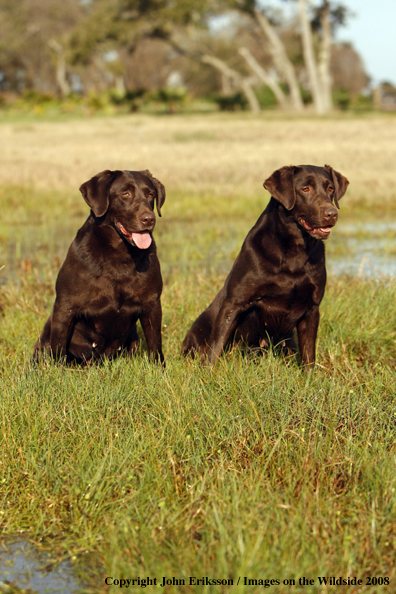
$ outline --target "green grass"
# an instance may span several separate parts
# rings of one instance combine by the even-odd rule
[[[395,461],[396,431],[396,281],[330,276],[321,309],[316,370],[307,376],[293,358],[285,359],[268,354],[245,356],[238,348],[226,353],[212,369],[180,357],[181,340],[194,319],[219,290],[244,238],[269,199],[259,183],[250,195],[233,180],[223,179],[211,192],[202,180],[198,159],[191,180],[185,170],[186,191],[175,177],[155,233],[164,276],[163,309],[165,370],[148,362],[144,346],[136,356],[81,370],[52,363],[30,364],[33,345],[53,304],[55,279],[66,248],[89,212],[76,189],[28,184],[1,184],[2,221],[0,225],[0,280],[0,529],[5,536],[20,533],[41,547],[49,549],[56,560],[71,559],[90,592],[107,592],[104,578],[173,577],[189,582],[189,577],[277,579],[282,583],[268,587],[281,594],[296,591],[345,593],[345,586],[320,587],[318,576],[362,578],[364,594],[393,591],[396,583],[396,484]],[[328,254],[348,258],[362,239],[379,239],[375,221],[394,218],[391,188],[386,201],[386,217],[375,196],[370,204],[355,192],[352,202],[341,202],[340,221],[325,246]],[[200,132],[176,129],[165,133],[184,145],[199,141],[205,152],[214,142],[209,125]],[[264,586],[174,586],[162,589],[169,592],[261,592]],[[367,577],[390,577],[390,586],[365,586]],[[394,254],[394,230],[386,230],[387,253]],[[301,588],[298,578],[314,579],[314,585]],[[282,585],[284,579],[296,579],[296,587]],[[237,137],[230,118],[226,130]],[[372,228],[357,225],[373,220]],[[369,179],[382,177],[374,171]],[[139,585],[127,591],[142,591]]]
[[[198,267],[182,275],[179,270],[169,273],[164,292],[164,343],[167,366],[165,372],[148,362],[144,350],[133,359],[124,359],[87,369],[72,369],[53,364],[31,365],[30,352],[44,319],[39,315],[52,304],[53,279],[42,283],[32,272],[25,274],[24,283],[8,285],[2,289],[0,373],[2,383],[1,418],[1,455],[0,521],[3,534],[22,531],[32,540],[52,548],[61,559],[72,558],[80,575],[88,576],[94,592],[105,591],[103,577],[165,576],[188,580],[190,576],[237,579],[238,577],[283,579],[325,576],[387,576],[396,580],[394,565],[396,542],[395,413],[396,283],[331,278],[323,305],[318,348],[318,366],[310,376],[303,373],[294,361],[267,355],[246,357],[237,349],[223,356],[213,370],[179,357],[181,339],[194,317],[209,301],[222,282],[217,273]],[[229,591],[226,586],[205,586],[199,592]],[[184,586],[173,586],[169,591],[184,592]],[[320,586],[312,586],[310,592],[321,592]],[[294,591],[281,585],[277,591]],[[364,592],[379,591],[368,586]]]

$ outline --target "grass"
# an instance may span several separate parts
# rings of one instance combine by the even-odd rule
[[[340,221],[370,221],[380,204],[391,218],[396,181],[385,170],[384,145],[392,146],[390,128],[396,120],[388,118],[381,131],[371,129],[385,121],[379,117],[322,119],[252,118],[242,114],[234,117],[120,118],[70,123],[33,123],[34,130],[13,132],[13,125],[1,124],[8,141],[1,149],[4,171],[0,172],[0,191],[4,197],[0,235],[5,255],[16,235],[22,246],[11,261],[16,271],[0,287],[0,376],[2,396],[0,406],[0,526],[4,535],[21,532],[40,546],[49,548],[58,560],[71,559],[91,592],[106,592],[105,578],[183,578],[186,585],[165,586],[164,592],[260,592],[264,586],[188,586],[190,576],[229,579],[280,580],[269,588],[279,592],[326,592],[318,576],[362,578],[363,588],[350,586],[348,592],[376,593],[385,589],[365,584],[368,577],[389,577],[388,592],[395,585],[396,519],[395,428],[396,282],[331,276],[321,310],[316,370],[307,377],[292,359],[264,356],[245,356],[237,349],[225,354],[212,370],[180,357],[180,344],[193,318],[211,301],[248,230],[268,200],[260,183],[277,166],[292,162],[330,163],[351,179],[351,187],[341,204]],[[163,298],[166,371],[149,363],[143,349],[137,356],[86,369],[65,368],[57,364],[30,365],[32,347],[53,301],[54,284],[63,250],[88,212],[76,188],[97,171],[109,167],[132,167],[131,160],[140,168],[149,167],[167,187],[168,198],[155,230],[165,284]],[[315,583],[303,589],[297,581],[304,576]],[[67,229],[61,247],[51,238]],[[340,242],[337,227],[327,249]],[[20,166],[20,177],[13,177],[14,161]],[[363,142],[371,149],[362,162]],[[383,144],[374,143],[374,135],[383,134]],[[345,592],[344,586],[331,586],[331,592]],[[140,130],[137,140],[125,129]],[[372,193],[361,190],[371,180]],[[45,220],[54,227],[47,237]],[[336,147],[342,129],[346,140]],[[296,147],[302,131],[300,156]],[[327,132],[334,136],[322,145]],[[282,582],[295,579],[295,587]]]

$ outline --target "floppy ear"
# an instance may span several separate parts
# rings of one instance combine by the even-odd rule
[[[328,165],[324,165],[325,169],[329,171],[332,177],[335,192],[334,195],[334,200],[335,204],[339,209],[339,205],[338,201],[343,197],[346,192],[349,183],[348,179]]]
[[[297,168],[293,166],[286,166],[275,171],[263,184],[264,188],[268,190],[273,198],[274,198],[284,206],[287,210],[291,210],[294,207],[296,199],[294,183],[294,173]]]
[[[106,213],[109,205],[109,192],[111,184],[114,178],[114,171],[106,170],[99,173],[86,182],[81,185],[79,189],[84,199],[91,209],[96,217],[101,217]]]
[[[153,176],[149,170],[145,170],[140,172],[148,176],[149,176],[156,189],[157,194],[156,203],[158,214],[161,218],[161,208],[165,202],[166,194],[164,185],[157,179]]]

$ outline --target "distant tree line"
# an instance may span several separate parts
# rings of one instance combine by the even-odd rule
[[[225,106],[237,97],[254,111],[260,110],[261,98],[266,89],[276,104],[283,109],[301,111],[307,102],[312,102],[317,113],[322,114],[332,109],[334,93],[354,98],[367,86],[368,79],[360,58],[350,44],[334,44],[334,32],[350,16],[344,4],[327,0],[280,0],[276,9],[267,7],[265,1],[251,0],[94,0],[0,0],[0,90],[18,94],[31,90],[68,97],[71,93],[87,94],[116,88],[120,95],[185,87],[195,97],[219,95]],[[295,18],[286,20],[283,11],[283,2],[295,2],[297,8]]]

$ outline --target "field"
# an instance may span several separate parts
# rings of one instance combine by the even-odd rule
[[[164,586],[165,592],[260,592],[265,588],[277,592],[392,592],[396,584],[396,281],[380,274],[373,278],[330,275],[321,311],[316,370],[304,375],[294,359],[283,359],[270,352],[261,356],[244,356],[237,348],[223,356],[212,369],[180,357],[180,344],[192,321],[219,289],[243,239],[270,198],[261,183],[277,168],[287,164],[330,164],[349,178],[351,187],[341,202],[340,220],[326,246],[329,255],[349,256],[347,229],[363,222],[375,237],[377,225],[396,220],[396,118],[389,115],[314,117],[296,118],[272,114],[253,117],[247,114],[217,115],[131,116],[41,121],[30,118],[0,121],[1,268],[0,307],[1,448],[0,453],[0,528],[3,535],[21,534],[52,554],[55,562],[70,560],[86,585],[81,591],[98,592],[115,591],[116,585],[106,586],[105,579],[176,579],[181,583]],[[148,362],[144,349],[133,359],[122,359],[87,369],[73,369],[54,364],[30,365],[31,350],[53,303],[55,278],[67,247],[89,211],[78,191],[78,186],[102,169],[148,169],[166,185],[167,197],[155,234],[164,277],[163,334],[166,371]],[[319,576],[362,579],[361,585],[320,585]],[[234,585],[189,585],[191,577],[234,580]],[[395,232],[387,230],[389,257],[396,257]],[[243,585],[244,579],[263,580],[263,585]],[[313,582],[302,587],[298,580],[303,577]],[[137,583],[127,591],[142,591]]]

